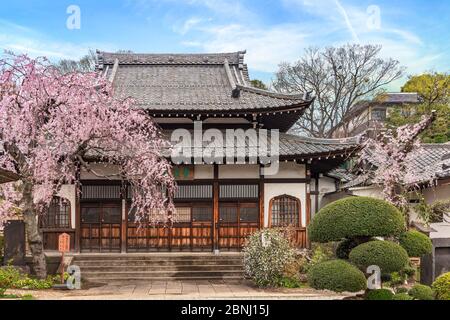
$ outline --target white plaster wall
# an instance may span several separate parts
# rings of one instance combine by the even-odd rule
[[[350,189],[355,196],[360,196],[371,197],[379,199],[384,199],[383,197],[381,188],[377,186],[371,186],[367,187],[363,187],[355,188]]]
[[[269,227],[269,206],[270,200],[274,197],[282,195],[289,195],[298,198],[301,202],[301,214],[302,226],[306,226],[306,183],[265,183],[264,188],[264,227]]]
[[[425,200],[428,204],[431,204],[437,201],[439,201],[450,200],[450,184],[448,185],[438,186],[434,188],[429,188],[424,190],[423,193]]]
[[[318,187],[319,195],[319,209],[326,205],[326,199],[324,199],[325,194],[336,191],[336,187],[335,180],[331,178],[327,177],[320,177],[319,180],[319,189]],[[313,179],[311,183],[315,183]]]
[[[91,164],[90,166],[94,171],[100,175],[105,176],[113,175],[119,173],[119,167],[116,165],[97,163],[99,164]],[[81,173],[81,179],[84,180],[103,180],[106,178],[99,177],[92,173],[84,170],[82,170]],[[108,177],[108,179],[115,180],[120,180],[120,176],[110,176],[112,177]]]
[[[57,195],[58,196],[66,199],[69,200],[70,204],[71,211],[70,214],[71,214],[70,218],[72,229],[75,229],[75,225],[76,205],[76,190],[75,185],[62,185],[61,189],[60,190]]]
[[[299,164],[292,162],[282,162],[280,163],[279,164],[279,168],[278,173],[274,175],[266,176],[266,178],[273,179],[278,179],[278,178],[282,179],[301,178],[305,178],[306,176],[306,172],[305,165],[303,164]]]
[[[214,166],[212,165],[195,165],[194,174],[194,178],[195,180],[200,179],[213,179],[214,177]]]
[[[260,173],[260,169],[259,165],[241,165],[236,164],[232,165],[219,165],[219,179],[259,179]]]

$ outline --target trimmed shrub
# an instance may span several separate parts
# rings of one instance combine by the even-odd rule
[[[278,285],[279,281],[283,276],[285,269],[295,261],[295,251],[290,245],[288,239],[284,237],[281,231],[274,229],[265,229],[256,232],[251,235],[247,244],[243,251],[244,255],[244,267],[246,275],[250,277],[256,284],[261,287]]]
[[[397,293],[399,294],[395,294],[392,298],[392,300],[413,300],[413,297],[410,296],[406,293]]]
[[[389,203],[383,200],[367,197],[348,197],[334,202],[324,207],[315,215],[310,224],[308,229],[310,240],[314,242],[323,242],[338,241],[350,238],[400,235],[405,229],[405,224],[404,219],[400,211],[395,207]]]
[[[343,260],[331,260],[322,262],[315,265],[308,271],[308,281],[311,287],[320,290],[331,290],[337,292],[342,292],[346,291],[351,292],[357,292],[366,289],[366,279],[363,273],[351,264]]]
[[[357,246],[358,246],[358,242],[352,239],[347,239],[345,240],[340,242],[337,247],[336,250],[336,257],[340,259],[348,260],[350,251]]]
[[[349,260],[365,272],[368,266],[375,265],[379,266],[383,274],[386,273],[398,272],[405,268],[408,264],[409,260],[407,253],[402,247],[394,242],[375,240],[359,245],[350,252]]]
[[[446,272],[448,273],[443,274],[436,279],[432,285],[432,289],[434,290],[436,299],[441,300],[450,300],[450,272]]]
[[[404,287],[397,287],[395,290],[396,294],[403,293],[408,293],[409,289],[408,291],[408,288]]]
[[[411,230],[404,233],[400,235],[399,242],[401,246],[405,249],[410,257],[420,257],[424,255],[432,252],[432,242],[430,238],[423,234],[415,230]]]
[[[365,299],[368,300],[392,300],[394,295],[394,294],[391,290],[387,289],[377,289],[375,290],[371,290],[366,293],[366,295]]]
[[[418,300],[434,300],[434,294],[432,288],[428,286],[420,284],[415,284],[412,289],[408,292],[411,297]]]

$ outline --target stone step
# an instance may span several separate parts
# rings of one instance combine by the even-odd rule
[[[152,267],[144,266],[110,266],[112,265],[104,266],[100,266],[80,266],[81,271],[82,275],[86,273],[95,272],[136,272],[157,271],[180,272],[203,271],[234,271],[241,272],[243,269],[242,265],[213,265],[215,266],[207,265],[185,266],[150,266]]]
[[[98,278],[92,277],[86,280],[91,283],[114,283],[119,282],[117,283],[128,282],[139,282],[162,281],[179,281],[183,280],[190,281],[202,281],[206,280],[211,281],[217,280],[218,281],[224,280],[229,281],[241,281],[245,278],[242,276],[213,276],[210,275],[206,276],[191,276],[185,277],[181,276],[161,277],[146,277],[136,276],[132,278],[128,277],[124,278],[125,277],[118,277],[106,279],[104,278]]]
[[[118,255],[114,256],[108,255],[87,255],[75,256],[73,260],[82,261],[102,261],[106,260],[123,261],[143,260],[160,261],[193,261],[191,260],[200,261],[198,260],[205,261],[242,260],[243,256],[241,255],[225,255],[221,256],[209,255],[201,255],[197,256],[193,255],[180,256],[176,255],[174,256],[166,255],[162,256],[158,255]]]
[[[168,260],[82,260],[76,259],[72,262],[80,267],[99,266],[161,266],[187,266],[208,265],[212,266],[217,265],[238,265],[242,266],[243,262],[241,259],[223,260],[182,260],[178,261]]]
[[[243,271],[236,271],[216,270],[214,271],[184,271],[180,272],[176,271],[156,271],[134,272],[82,272],[82,278],[89,281],[93,281],[93,279],[101,279],[110,281],[114,280],[123,279],[133,280],[148,279],[156,279],[167,278],[176,279],[180,278],[187,279],[196,279],[200,278],[205,279],[219,278],[228,277],[243,278]]]

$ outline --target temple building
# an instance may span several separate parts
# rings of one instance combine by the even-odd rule
[[[125,181],[100,178],[88,172],[81,172],[81,194],[77,196],[75,185],[65,185],[55,200],[46,216],[40,222],[44,237],[44,245],[47,250],[56,250],[58,234],[65,232],[71,234],[71,247],[74,252],[142,252],[165,251],[237,251],[241,249],[248,235],[261,228],[288,226],[292,228],[295,241],[299,247],[308,247],[307,228],[312,217],[321,206],[320,188],[334,185],[334,180],[326,174],[339,166],[359,149],[356,139],[314,139],[287,133],[314,100],[308,94],[290,95],[255,88],[251,84],[247,66],[244,61],[245,52],[205,54],[146,54],[98,52],[98,72],[112,82],[118,97],[133,97],[136,101],[136,106],[147,111],[168,139],[180,132],[197,134],[195,129],[201,126],[202,133],[228,137],[229,131],[234,133],[233,141],[239,140],[241,144],[231,147],[236,151],[242,151],[238,157],[218,152],[221,144],[213,145],[214,161],[206,161],[195,143],[182,145],[178,150],[185,156],[185,161],[176,161],[168,155],[168,160],[173,162],[173,170],[178,186],[174,201],[177,209],[176,221],[171,228],[164,223],[137,227],[132,213],[128,210],[132,194]],[[256,153],[259,139],[266,136],[270,151],[277,151],[264,163]],[[95,168],[106,175],[117,170],[114,166],[97,163]],[[200,149],[205,148],[204,140],[200,137]],[[270,167],[276,168],[268,174]]]

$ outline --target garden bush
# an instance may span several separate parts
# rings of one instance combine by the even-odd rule
[[[354,248],[360,244],[353,239],[347,239],[342,241],[338,244],[338,245],[336,249],[336,257],[340,259],[348,260],[349,256],[349,254],[353,248]]]
[[[413,300],[413,297],[412,297],[406,293],[397,293],[399,294],[395,294],[392,298],[392,300]]]
[[[368,300],[392,300],[394,296],[394,294],[391,290],[387,289],[378,289],[374,290],[371,290],[366,293],[365,299]]]
[[[436,299],[441,300],[450,300],[450,272],[446,272],[448,273],[443,274],[437,278],[436,279],[432,285],[432,289],[434,290]]]
[[[322,244],[313,244],[312,254],[310,257],[310,261],[306,264],[302,266],[302,272],[307,272],[315,265],[322,262],[333,259],[334,257],[333,253],[331,249]]]
[[[428,286],[420,284],[415,284],[412,289],[408,292],[411,297],[418,300],[434,300],[434,294],[432,288]]]
[[[392,236],[399,235],[405,231],[405,223],[401,212],[392,205],[383,200],[367,197],[348,197],[334,202],[324,207],[315,215],[310,224],[308,229],[310,240],[314,242],[323,242],[338,241],[350,238],[359,238],[381,236]]]
[[[396,294],[402,293],[406,293],[407,294],[409,290],[407,289],[409,288],[403,287],[397,287],[395,290]]]
[[[346,291],[351,292],[357,292],[366,289],[366,279],[363,273],[354,266],[343,260],[331,260],[322,262],[315,265],[308,271],[308,281],[311,287],[321,290],[328,289],[337,292],[342,292]]]
[[[432,243],[430,238],[423,234],[415,230],[411,230],[404,233],[400,235],[399,240],[400,245],[405,249],[410,257],[420,257],[424,255],[432,252]]]
[[[279,229],[265,229],[256,232],[251,235],[248,242],[243,251],[244,255],[244,267],[246,275],[250,277],[257,285],[262,287],[267,286],[276,286],[282,277],[286,267],[293,263],[295,259],[295,251],[290,245],[288,240]],[[265,238],[264,244],[262,239]]]
[[[405,268],[408,264],[409,260],[407,252],[399,245],[393,242],[376,240],[359,245],[350,252],[349,260],[361,269],[361,270],[366,271],[367,267],[373,265],[379,266],[383,274],[386,273],[398,272]]]
[[[49,276],[47,279],[43,280],[31,278],[27,275],[22,273],[16,268],[12,266],[8,266],[0,268],[0,288],[7,289],[48,289],[52,287],[56,283],[59,281],[59,277],[55,277]]]

